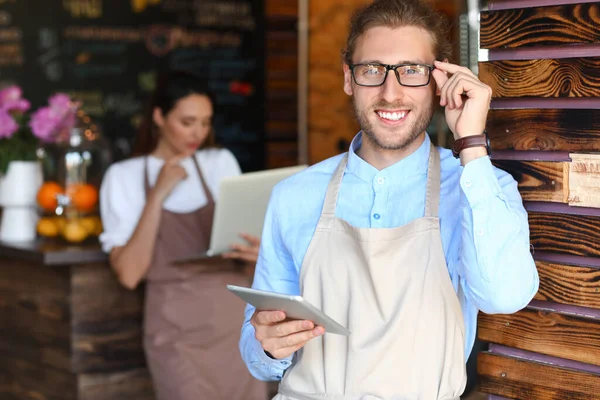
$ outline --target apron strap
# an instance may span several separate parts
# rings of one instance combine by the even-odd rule
[[[206,195],[208,204],[209,203],[214,203],[214,199],[210,190],[209,189],[203,176],[203,174],[196,158],[195,154],[191,157],[198,173],[201,183],[203,189]]]
[[[345,169],[347,164],[348,154],[346,153],[338,165],[329,182],[326,194],[322,213],[322,217],[334,218],[335,211],[340,189]]]
[[[144,158],[144,188],[145,198],[147,198],[150,188],[148,176],[148,170],[147,166],[148,162],[148,156],[147,156],[145,157]]]
[[[425,217],[438,217],[440,190],[440,174],[441,176],[440,157],[439,152],[432,142],[430,145],[430,150],[428,166],[425,209]]]

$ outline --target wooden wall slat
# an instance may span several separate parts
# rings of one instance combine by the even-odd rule
[[[266,0],[265,5],[265,10],[267,15],[272,16],[280,16],[297,17],[298,13],[298,0]]]
[[[596,365],[600,365],[600,320],[551,312],[541,310],[525,309],[510,315],[500,314],[492,315],[480,313],[478,320],[478,336],[483,341],[561,358],[573,360]]]
[[[82,374],[78,376],[77,382],[80,399],[91,400],[120,400],[124,399],[131,400],[145,400],[154,399],[154,391],[150,375],[147,369],[141,368],[118,373],[110,374]]]
[[[493,89],[493,98],[536,97],[558,97],[563,98],[578,97],[600,97],[600,57],[592,57],[590,58],[550,59],[532,60],[513,60],[486,62],[479,63],[479,79]]]
[[[519,190],[524,201],[542,201],[567,203],[569,194],[568,187],[568,163],[560,162],[535,162],[513,161],[506,161],[494,160],[494,165],[512,175],[518,183]]]
[[[489,111],[486,127],[493,149],[558,151],[600,151],[600,111],[591,109],[493,109]]]
[[[589,373],[511,357],[485,352],[479,354],[478,361],[479,385],[482,392],[520,400],[586,400],[597,399],[600,386],[600,376]]]
[[[512,48],[539,45],[549,45],[579,43],[600,43],[600,3],[596,3],[545,7],[515,9],[499,11],[491,11],[481,12],[481,20],[480,47],[486,49],[503,48],[508,47]]]
[[[73,343],[72,354],[72,370],[78,373],[111,370],[125,370],[145,365],[142,343],[143,288],[133,291],[127,290],[120,286],[110,269],[103,265],[89,265],[72,267],[72,339]],[[90,296],[89,293],[102,294],[97,296]]]
[[[558,303],[569,305],[600,309],[600,269],[581,266],[567,265],[541,261],[536,261],[537,268],[540,280],[540,284],[539,289],[535,296],[536,300],[552,301]]]
[[[582,256],[600,257],[600,217],[584,215],[572,215],[543,212],[533,212],[528,212],[530,228],[530,238],[535,250],[535,251],[554,252]]]

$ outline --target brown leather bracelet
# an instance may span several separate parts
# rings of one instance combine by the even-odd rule
[[[488,137],[486,132],[484,130],[484,133],[479,135],[474,135],[461,138],[455,140],[452,149],[452,153],[455,158],[459,158],[461,151],[467,148],[476,147],[485,147],[487,151],[488,155],[490,155],[491,151]]]

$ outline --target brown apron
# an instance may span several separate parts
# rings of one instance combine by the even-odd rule
[[[452,286],[444,256],[437,216],[440,192],[440,168],[439,153],[432,144],[429,159],[425,215],[397,228],[377,229],[354,227],[335,216],[337,199],[347,161],[347,155],[340,163],[329,184],[322,213],[302,266],[300,280],[300,291],[307,300],[344,325],[352,332],[349,337],[327,334],[309,341],[297,354],[291,367],[287,370],[279,387],[278,400],[360,400],[458,400],[466,385],[466,369],[464,355],[464,324],[459,300]]]
[[[147,362],[153,379],[157,400],[241,399],[262,400],[267,398],[267,385],[251,377],[241,358],[238,346],[245,304],[226,291],[226,284],[249,285],[249,279],[234,271],[229,261],[223,260],[223,272],[202,273],[201,265],[173,266],[170,261],[204,251],[208,249],[215,202],[206,184],[196,160],[192,156],[207,200],[206,206],[190,213],[175,213],[163,209],[152,264],[147,274],[144,326],[144,345]],[[146,196],[150,190],[146,168],[144,175]]]

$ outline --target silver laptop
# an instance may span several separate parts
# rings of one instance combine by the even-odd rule
[[[218,200],[216,202],[209,249],[205,252],[185,257],[174,261],[177,264],[214,257],[231,250],[230,246],[235,243],[247,244],[238,234],[246,233],[257,237],[261,236],[267,207],[273,187],[282,180],[305,169],[308,165],[280,168],[248,173],[233,177],[224,178],[220,183]]]

